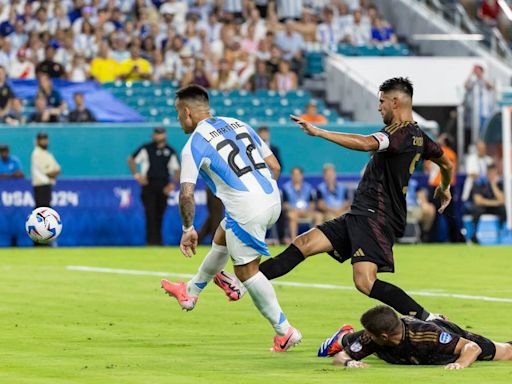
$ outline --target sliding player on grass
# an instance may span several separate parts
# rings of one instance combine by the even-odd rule
[[[318,352],[319,357],[334,356],[333,364],[353,368],[366,368],[370,366],[360,360],[375,353],[381,359],[391,364],[412,365],[444,365],[446,369],[461,369],[469,367],[472,363],[478,360],[487,361],[512,360],[512,347],[511,342],[505,343],[496,342],[477,334],[464,330],[454,323],[443,319],[435,319],[428,322],[412,318],[401,318],[389,307],[381,305],[369,310],[361,316],[361,320],[364,330],[355,332],[351,326],[345,325],[334,335],[322,344]]]

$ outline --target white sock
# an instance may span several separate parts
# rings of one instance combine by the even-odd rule
[[[290,325],[286,317],[282,311],[279,305],[274,288],[268,279],[260,272],[259,272],[244,282],[243,283],[250,295],[255,305],[263,316],[268,319],[277,334],[284,336],[288,331]]]
[[[187,294],[194,296],[198,296],[201,292],[217,273],[221,271],[225,266],[228,260],[228,252],[227,247],[216,244],[212,242],[212,245],[210,250],[203,261],[196,274],[187,284]]]

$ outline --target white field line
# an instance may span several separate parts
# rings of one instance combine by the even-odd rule
[[[118,269],[84,266],[75,266],[71,265],[66,267],[67,270],[88,272],[133,275],[185,278],[190,278],[194,275],[188,274],[172,273],[168,272],[148,271],[125,269]],[[458,299],[483,301],[512,303],[512,298],[503,298],[478,295],[472,295],[434,291],[409,291],[408,293],[415,296],[438,297],[453,298]],[[334,290],[355,290],[354,286],[346,286],[327,284],[304,283],[285,281],[272,281],[273,285],[298,287],[305,288],[327,289]]]

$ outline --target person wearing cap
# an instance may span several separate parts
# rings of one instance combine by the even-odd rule
[[[176,180],[179,180],[179,175],[180,167],[176,151],[167,142],[165,129],[161,127],[156,127],[153,132],[153,140],[141,146],[128,157],[128,165],[133,176],[141,187],[141,198],[145,209],[146,229],[146,241],[147,245],[162,245],[162,224],[167,202],[168,195],[174,190]]]
[[[306,106],[305,113],[301,115],[300,116],[301,119],[307,122],[315,124],[327,124],[327,120],[326,117],[318,113],[317,108],[317,102],[314,100],[310,100]]]
[[[11,101],[14,97],[14,93],[10,87],[6,82],[6,71],[4,67],[0,66],[0,119],[3,119],[10,109],[11,105]]]
[[[39,132],[36,137],[36,145],[31,156],[31,172],[34,198],[35,202],[35,208],[42,207],[50,207],[53,186],[61,172],[61,168],[52,153],[48,151],[49,140],[47,132]]]
[[[6,144],[0,144],[0,179],[11,178],[23,178],[24,176],[23,171],[22,173],[20,162],[18,158],[10,155],[9,148]]]
[[[27,60],[26,53],[26,48],[20,48],[17,53],[17,57],[13,59],[12,63],[9,69],[9,74],[10,78],[15,79],[35,79],[35,67],[33,63],[29,60]]]

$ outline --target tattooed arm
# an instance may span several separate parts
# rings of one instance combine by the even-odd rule
[[[187,182],[181,184],[179,196],[179,203],[180,213],[182,220],[183,226],[186,230],[186,228],[192,227],[195,214],[195,207],[194,194],[195,184]]]
[[[181,184],[179,199],[180,214],[182,218],[183,228],[183,232],[180,244],[180,248],[185,257],[190,257],[196,253],[196,249],[198,241],[198,236],[196,231],[193,226],[193,224],[195,213],[195,206],[194,195],[195,183],[185,182]]]

